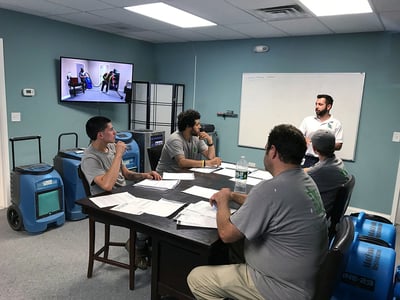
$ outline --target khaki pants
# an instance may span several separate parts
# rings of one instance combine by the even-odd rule
[[[247,264],[229,264],[231,265],[207,266],[203,266],[197,267],[190,272],[187,279],[188,284],[192,292],[196,299],[200,300],[204,299],[209,300],[229,298],[235,299],[264,300],[253,283]]]

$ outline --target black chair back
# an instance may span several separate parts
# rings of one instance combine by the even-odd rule
[[[329,233],[329,240],[331,241],[335,235],[336,231],[336,227],[339,223],[343,217],[348,207],[351,197],[352,193],[355,183],[355,179],[354,175],[350,175],[349,180],[338,189],[334,205],[333,206],[330,219]]]
[[[332,244],[324,261],[320,267],[317,277],[316,292],[313,299],[316,300],[329,300],[334,290],[335,286],[340,279],[340,274],[344,271],[354,239],[354,224],[350,216],[344,216],[338,225],[338,229],[333,239]]]
[[[90,186],[89,183],[86,178],[83,172],[80,163],[78,166],[78,175],[81,180],[87,197],[91,196]]]
[[[151,168],[151,170],[155,171],[162,152],[163,145],[158,145],[147,149],[148,156]]]

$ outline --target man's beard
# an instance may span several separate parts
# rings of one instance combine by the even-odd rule
[[[325,109],[321,111],[316,111],[316,115],[318,116],[322,116],[328,113],[328,111],[329,110]]]

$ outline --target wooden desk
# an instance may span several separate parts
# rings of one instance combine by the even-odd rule
[[[186,282],[187,275],[195,266],[213,264],[222,264],[227,263],[227,246],[220,240],[216,229],[207,229],[177,226],[176,222],[170,218],[164,218],[147,214],[135,215],[118,212],[105,208],[99,208],[88,199],[83,199],[76,202],[83,207],[83,212],[91,216],[109,219],[120,223],[124,226],[134,228],[139,232],[145,233],[152,237],[152,268],[151,299],[156,300],[165,295],[174,296],[179,299],[194,299]],[[228,177],[216,174],[209,174],[195,173],[196,180],[186,181],[181,181],[175,189],[162,192],[152,189],[128,186],[118,190],[118,192],[127,191],[138,197],[157,200],[161,198],[191,203],[207,199],[180,192],[191,186],[195,185],[217,189],[224,187],[229,187],[233,189],[234,183]]]

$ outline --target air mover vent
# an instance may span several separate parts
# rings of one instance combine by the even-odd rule
[[[269,21],[274,20],[291,19],[296,18],[300,18],[309,17],[309,14],[300,6],[296,4],[291,5],[279,6],[273,7],[256,9],[255,12],[256,14],[264,19]]]

